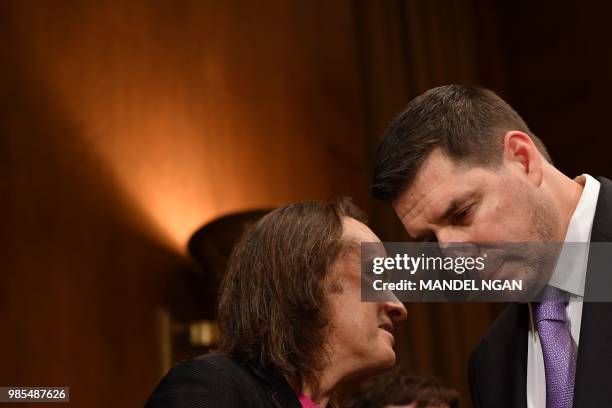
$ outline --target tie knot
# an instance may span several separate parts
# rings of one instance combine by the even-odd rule
[[[566,314],[565,310],[566,302],[559,300],[552,300],[534,304],[534,319],[536,324],[544,320],[552,320],[556,321],[565,322],[566,320]]]
[[[534,318],[536,324],[543,320],[552,320],[564,322],[566,321],[566,314],[565,309],[567,302],[567,294],[556,288],[548,285],[541,294],[541,302],[537,303],[534,303]]]

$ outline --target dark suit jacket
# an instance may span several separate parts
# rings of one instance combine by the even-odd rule
[[[527,334],[529,322],[528,308],[526,304],[513,303],[507,306],[485,335],[476,349],[469,358],[469,383],[474,408],[526,408],[527,352]],[[574,408],[612,407],[612,303],[591,303],[585,302],[583,307],[576,373]],[[612,182],[604,178],[598,178],[601,184],[591,235],[591,242],[612,242]],[[590,252],[585,285],[585,297],[597,290],[601,292],[602,283],[598,281],[598,274],[589,272],[594,263]]]
[[[239,362],[235,359],[223,353],[210,353],[179,364],[172,368],[161,381],[146,403],[145,408],[244,408],[302,408],[301,404],[283,376],[274,370],[264,369],[254,364]]]

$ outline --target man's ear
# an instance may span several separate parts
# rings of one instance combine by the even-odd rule
[[[508,168],[516,170],[520,172],[529,179],[529,181],[538,187],[542,182],[543,176],[543,159],[537,148],[530,137],[525,133],[518,131],[508,131],[504,136],[504,150],[503,157],[504,163]]]

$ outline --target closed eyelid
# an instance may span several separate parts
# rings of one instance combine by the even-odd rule
[[[463,211],[468,208],[473,204],[465,205],[477,195],[477,193],[473,191],[464,194],[452,200],[451,201],[444,212],[440,215],[435,218],[435,223],[440,223],[448,219],[455,214]]]
[[[473,203],[468,203],[470,204],[465,205],[455,212],[455,215],[469,213],[474,205]]]
[[[448,222],[453,216],[459,212],[469,208],[474,205],[475,199],[479,194],[475,191],[467,191],[451,200],[442,214],[432,217],[422,214],[417,218],[431,219],[432,221],[426,223],[430,225],[438,225]],[[437,237],[434,231],[429,228],[419,228],[419,232],[414,234],[410,234],[411,239],[416,242],[437,242]],[[415,207],[404,212],[400,218],[406,229],[409,230],[408,224],[405,218],[413,218],[413,221],[416,216],[410,217],[410,214],[415,212]]]
[[[452,219],[454,223],[455,222],[460,223],[465,221],[470,217],[474,204],[470,204],[463,207],[452,215]]]

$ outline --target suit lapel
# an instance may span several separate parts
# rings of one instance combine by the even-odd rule
[[[476,386],[473,390],[474,406],[478,407],[515,408],[526,408],[527,350],[527,333],[529,321],[528,308],[526,304],[510,303],[490,328],[472,357],[470,379]]]
[[[610,384],[610,374],[612,370],[612,303],[590,302],[585,302],[583,306],[576,374],[574,408],[583,408],[601,406],[610,406],[612,399],[612,388]],[[603,286],[606,274],[612,273],[611,268],[608,262],[605,270],[595,269],[596,265],[607,264],[600,261],[605,257],[609,260],[609,254],[602,253],[602,248],[597,247],[597,242],[612,242],[612,182],[604,178],[598,178],[601,184],[591,237],[592,246],[590,251],[585,286],[585,297],[592,298],[603,289],[612,290],[608,285]]]

